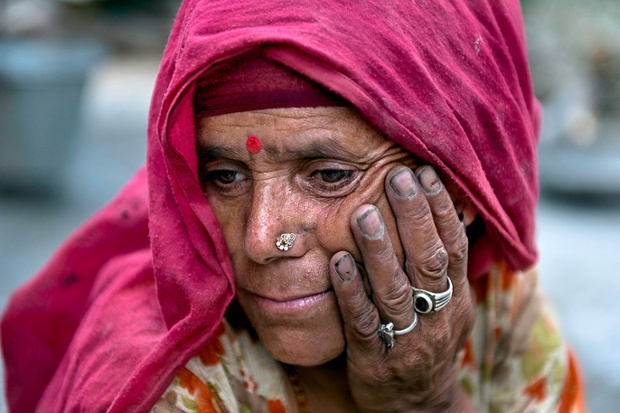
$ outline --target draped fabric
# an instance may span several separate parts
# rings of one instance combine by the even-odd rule
[[[230,113],[264,109],[302,107],[351,106],[346,100],[311,81],[306,77],[284,66],[265,57],[262,52],[262,48],[258,47],[250,52],[220,63],[209,69],[202,77],[197,80],[193,98],[193,109],[195,117],[214,116]]]
[[[2,321],[2,346],[5,360],[8,403],[13,411],[96,411],[127,412],[148,410],[187,360],[209,340],[234,295],[233,272],[221,230],[200,189],[197,175],[192,98],[196,80],[213,66],[260,46],[265,56],[317,82],[354,105],[386,136],[433,165],[466,194],[483,219],[487,235],[472,247],[470,279],[478,277],[492,260],[503,259],[515,270],[527,268],[537,260],[534,242],[534,211],[537,195],[535,152],[539,115],[527,65],[524,33],[518,0],[457,0],[441,2],[429,0],[234,0],[190,0],[183,2],[169,38],[154,91],[149,118],[147,164],[112,201],[71,236],[36,277],[13,295]]]

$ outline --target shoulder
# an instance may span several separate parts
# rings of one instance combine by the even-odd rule
[[[153,408],[152,412],[165,411],[175,411],[192,412],[204,407],[206,411],[221,411],[284,412],[289,411],[291,404],[291,395],[286,374],[280,364],[270,356],[262,346],[247,330],[233,328],[225,319],[217,329],[210,341],[192,357],[178,373]]]
[[[494,264],[486,276],[472,284],[476,299],[476,323],[471,337],[461,355],[461,382],[482,411],[499,411],[508,412],[532,409],[536,411],[554,411],[560,406],[579,405],[578,397],[579,392],[572,383],[580,381],[574,358],[563,338],[552,307],[539,285],[537,268],[533,268],[526,271],[511,271],[504,263]],[[567,396],[567,389],[573,388],[573,396]]]

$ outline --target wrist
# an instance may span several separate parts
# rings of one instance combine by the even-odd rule
[[[422,406],[419,406],[411,412],[420,413],[444,413],[448,412],[469,413],[476,413],[477,411],[469,397],[459,384],[455,381],[452,386],[443,393],[443,397],[438,397]]]

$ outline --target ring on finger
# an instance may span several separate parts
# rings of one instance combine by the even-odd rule
[[[414,319],[412,323],[407,327],[403,329],[399,330],[394,330],[394,323],[390,322],[386,324],[381,324],[378,333],[381,340],[386,346],[388,349],[394,347],[395,343],[395,335],[403,335],[410,332],[417,326],[418,320],[417,314],[414,310]]]
[[[415,311],[421,314],[426,314],[439,311],[447,305],[452,298],[453,290],[453,286],[450,278],[447,276],[448,288],[446,291],[439,293],[435,293],[422,289],[417,288],[412,286],[414,307]]]

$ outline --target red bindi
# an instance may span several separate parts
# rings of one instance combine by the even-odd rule
[[[260,139],[256,136],[251,136],[247,138],[246,143],[246,147],[249,152],[253,154],[254,154],[258,153],[261,149],[262,147],[262,143]]]

